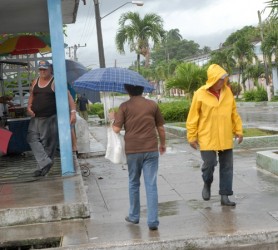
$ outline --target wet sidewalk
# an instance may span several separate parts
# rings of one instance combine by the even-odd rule
[[[258,168],[256,164],[256,151],[267,150],[273,148],[264,148],[240,149],[234,150],[234,195],[230,198],[238,204],[235,208],[221,206],[218,192],[219,174],[216,166],[214,182],[212,186],[212,197],[210,201],[203,201],[201,195],[203,185],[201,176],[199,152],[191,149],[184,139],[172,134],[167,134],[167,153],[160,158],[158,182],[159,200],[159,213],[160,223],[158,231],[149,231],[146,220],[146,202],[143,179],[141,190],[141,216],[140,223],[136,225],[126,223],[124,218],[128,213],[128,175],[126,166],[112,164],[101,155],[79,160],[80,165],[89,167],[91,174],[87,177],[83,177],[79,174],[73,177],[46,179],[33,183],[15,183],[0,189],[1,200],[0,207],[0,213],[5,210],[5,216],[9,215],[9,208],[16,204],[20,207],[31,207],[35,205],[51,206],[51,201],[55,204],[86,203],[90,218],[67,220],[57,217],[56,221],[47,223],[31,224],[26,223],[21,226],[0,226],[0,247],[8,242],[19,242],[43,239],[49,240],[54,239],[59,241],[60,249],[202,249],[227,249],[255,249],[254,245],[271,243],[278,242],[278,177]],[[106,144],[106,128],[102,126],[95,126],[90,128],[91,133],[100,148]],[[20,206],[17,199],[25,192],[25,199],[21,200]],[[261,249],[276,249],[275,244],[265,248],[261,245]],[[2,198],[6,195],[7,202]]]

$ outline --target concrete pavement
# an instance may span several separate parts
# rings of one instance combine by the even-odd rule
[[[199,152],[191,149],[184,139],[179,136],[167,133],[167,153],[160,158],[160,162],[158,182],[159,196],[159,211],[160,225],[158,231],[149,231],[146,221],[146,203],[143,179],[141,193],[141,219],[139,225],[131,225],[125,222],[124,218],[128,212],[128,176],[126,166],[112,164],[99,153],[93,157],[80,159],[79,164],[90,168],[91,174],[87,177],[81,177],[80,173],[71,177],[52,179],[48,178],[33,183],[16,183],[0,185],[0,218],[9,215],[9,211],[15,211],[21,208],[33,208],[38,206],[56,208],[52,211],[62,211],[66,214],[66,208],[57,206],[57,204],[80,204],[88,209],[90,218],[79,218],[67,220],[61,216],[53,216],[59,212],[52,214],[53,222],[45,222],[12,226],[1,225],[0,230],[0,247],[17,242],[37,242],[41,240],[50,241],[54,240],[59,242],[59,249],[203,249],[278,249],[274,243],[278,242],[278,181],[277,176],[256,167],[256,151],[266,150],[271,148],[241,148],[234,150],[234,195],[230,198],[237,202],[237,207],[233,208],[221,206],[218,191],[218,166],[215,172],[215,180],[212,186],[212,199],[208,201],[203,201],[201,196],[202,184]],[[106,128],[102,126],[91,126],[90,130],[98,150],[105,147],[106,142]]]

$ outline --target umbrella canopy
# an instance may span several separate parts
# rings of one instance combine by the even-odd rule
[[[41,37],[33,35],[20,35],[18,36],[10,37],[2,43],[0,45],[0,55],[8,55],[6,54],[17,55],[28,54],[43,53],[50,52],[51,50],[50,45],[50,41],[49,37]]]
[[[68,60],[67,58],[66,63],[66,69],[67,81],[68,83],[73,84],[74,81],[84,74],[88,72],[88,70],[85,66],[78,62],[72,60]]]
[[[154,88],[143,76],[136,72],[125,68],[109,67],[111,68],[102,68],[94,69],[83,75],[77,79],[74,83],[74,88],[77,92],[87,90],[93,91],[114,92],[127,93],[124,88],[124,84],[127,84],[136,86],[140,86],[144,87],[144,92],[153,92]]]
[[[73,82],[81,76],[88,72],[88,70],[85,66],[78,62],[71,60],[66,59],[66,77],[67,75],[68,88],[70,92],[74,99],[75,99],[76,92],[73,88]],[[85,96],[89,101],[93,103],[100,102],[100,95],[99,91],[92,91],[80,90],[78,93]]]

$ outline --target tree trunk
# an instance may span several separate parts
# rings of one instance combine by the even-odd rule
[[[141,71],[140,70],[140,54],[137,54],[137,72]]]
[[[148,68],[149,67],[150,55],[150,51],[148,48],[145,55],[145,67]]]
[[[239,87],[240,85],[240,77],[241,73],[239,69],[238,82]],[[239,91],[236,91],[236,97],[238,100],[239,95]]]

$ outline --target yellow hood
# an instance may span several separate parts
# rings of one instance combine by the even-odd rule
[[[214,85],[220,78],[228,76],[227,72],[221,67],[220,66],[216,64],[211,64],[213,65],[210,65],[207,71],[207,76],[208,80],[206,82],[205,88],[207,89]],[[227,77],[225,80],[225,85],[227,82]]]

